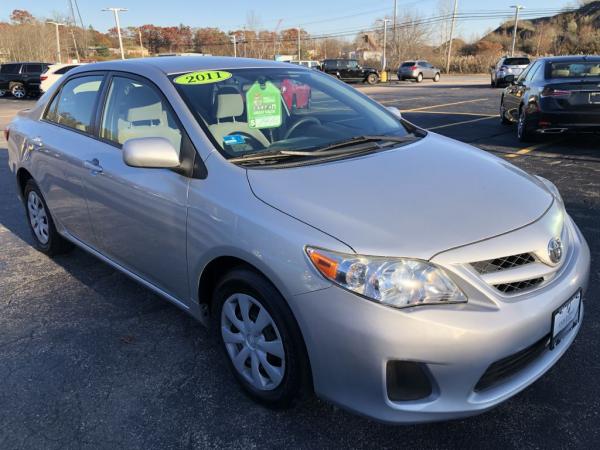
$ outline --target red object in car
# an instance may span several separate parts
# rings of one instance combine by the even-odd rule
[[[284,100],[289,109],[295,108],[296,109],[308,108],[310,104],[311,93],[311,89],[309,85],[289,79],[284,79],[281,83],[280,89]]]

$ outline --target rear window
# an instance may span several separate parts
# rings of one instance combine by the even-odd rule
[[[20,68],[21,64],[5,64],[0,67],[0,73],[15,74],[19,73]]]
[[[45,68],[41,65],[43,64],[26,64],[25,67],[25,71],[28,73],[41,73],[43,72]]]
[[[593,62],[583,61],[572,61],[568,62],[554,62],[550,63],[550,78],[571,78],[594,77],[600,77],[600,61]]]
[[[503,64],[506,65],[527,65],[531,62],[529,58],[506,58]]]
[[[413,61],[410,61],[402,63],[401,67],[410,67],[416,64],[415,63],[414,61]]]

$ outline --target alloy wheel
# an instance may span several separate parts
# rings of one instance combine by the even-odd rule
[[[281,335],[272,317],[263,305],[255,298],[247,294],[235,293],[226,299],[223,305],[221,316],[221,334],[228,354],[236,371],[254,388],[262,391],[273,390],[281,384],[285,373],[285,352]]]
[[[26,94],[25,88],[23,86],[17,85],[12,88],[11,93],[15,98],[20,99],[24,98]]]
[[[43,203],[41,199],[35,191],[31,191],[28,196],[27,203],[27,210],[30,223],[36,237],[40,243],[44,245],[48,243],[49,239],[49,223],[47,214]]]

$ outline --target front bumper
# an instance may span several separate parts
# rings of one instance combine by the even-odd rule
[[[363,299],[338,287],[333,287],[296,296],[290,303],[302,330],[310,359],[315,390],[318,395],[338,405],[381,421],[393,423],[412,423],[451,419],[480,413],[511,397],[532,383],[554,365],[574,340],[582,321],[552,350],[546,348],[522,369],[488,389],[476,391],[475,387],[490,365],[531,346],[550,333],[552,313],[580,288],[585,291],[589,276],[590,256],[588,247],[579,231],[572,225],[575,232],[569,257],[560,276],[547,285],[522,299],[501,300],[493,299],[489,306],[471,296],[469,303],[456,305],[427,306],[398,310]],[[410,401],[391,401],[388,396],[386,368],[389,361],[408,361],[422,363],[431,379],[432,391],[426,398]]]

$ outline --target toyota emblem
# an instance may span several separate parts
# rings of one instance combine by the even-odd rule
[[[562,257],[563,253],[563,248],[561,240],[558,238],[554,238],[549,241],[548,246],[548,253],[550,261],[555,264],[559,263]]]

